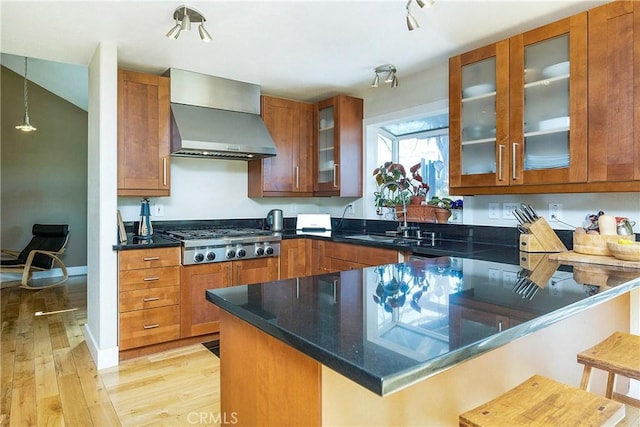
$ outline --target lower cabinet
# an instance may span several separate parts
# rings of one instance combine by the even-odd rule
[[[317,240],[313,240],[311,245],[310,268],[310,274],[319,274],[357,269],[372,266],[398,262],[398,250],[371,247],[367,246]]]
[[[307,263],[307,246],[311,240],[304,238],[300,238],[298,239],[285,239],[280,242],[280,256],[279,279],[283,280],[292,278],[301,277],[307,275],[306,267]]]
[[[181,277],[182,289],[181,293],[182,305],[180,325],[180,333],[182,338],[219,332],[220,309],[205,299],[205,292],[209,289],[223,288],[228,286],[241,285],[276,280],[278,275],[278,257],[266,257],[246,260],[183,266]]]
[[[119,252],[119,350],[125,350],[180,339],[180,248],[153,248],[149,249],[123,251]]]

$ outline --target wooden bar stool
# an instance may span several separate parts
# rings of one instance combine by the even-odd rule
[[[619,401],[640,408],[640,400],[623,394],[613,392],[616,380],[616,375],[621,375],[631,379],[640,380],[640,336],[630,334],[622,332],[616,332],[605,340],[577,355],[577,361],[584,365],[580,388],[587,391],[590,387],[591,373],[593,367],[608,372],[608,379],[606,388],[605,397]]]
[[[494,399],[460,415],[459,424],[464,427],[511,426],[561,426],[565,427],[574,426],[578,427],[614,425],[625,417],[625,408],[623,404],[550,379],[539,375],[535,375],[526,381]]]

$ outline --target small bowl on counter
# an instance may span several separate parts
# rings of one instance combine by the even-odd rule
[[[608,241],[607,246],[609,250],[614,257],[622,260],[631,261],[640,261],[640,242],[628,241],[630,243],[621,243],[619,242],[627,239],[620,239],[617,241]]]

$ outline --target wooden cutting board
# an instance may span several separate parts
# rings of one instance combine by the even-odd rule
[[[549,260],[566,261],[587,263],[625,267],[636,268],[640,269],[640,262],[636,261],[629,261],[618,259],[612,256],[598,255],[593,255],[578,253],[573,252],[575,251],[568,251],[566,252],[554,253],[549,255]]]

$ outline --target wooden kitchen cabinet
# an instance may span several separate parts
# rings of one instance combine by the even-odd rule
[[[225,287],[277,280],[278,272],[278,257],[267,257],[254,259],[182,266],[182,295],[181,326],[180,331],[182,338],[219,332],[220,309],[205,299],[205,292],[209,289],[216,289]]]
[[[248,162],[248,197],[289,196],[313,196],[313,129],[314,105],[307,103],[267,96],[261,96],[261,114],[265,124],[275,142],[277,152],[277,156]]]
[[[180,339],[180,248],[175,248],[157,248],[123,251],[119,251],[119,350],[125,350]]]
[[[279,279],[286,279],[307,276],[307,244],[310,239],[300,238],[298,239],[285,239],[280,242],[280,255],[279,260],[280,264],[279,271]]]
[[[312,245],[311,268],[311,274],[319,274],[343,271],[363,268],[371,266],[393,263],[398,263],[398,253],[396,250],[371,247],[367,246],[316,240],[312,240]]]
[[[315,138],[314,195],[321,196],[362,197],[363,155],[363,135],[362,131],[363,109],[363,100],[345,95],[339,95],[316,104],[315,126],[316,130]]]
[[[618,191],[637,191],[640,178],[640,1],[615,1],[588,11],[589,25],[588,65],[589,111],[589,141],[588,174],[590,183],[599,183],[606,182],[617,183]]]
[[[118,152],[117,173],[118,187],[117,191],[119,196],[137,196],[142,197],[170,195],[170,169],[169,165],[170,147],[170,89],[168,77],[140,73],[120,69],[118,73]]]
[[[554,184],[587,183],[587,13],[581,13],[450,59],[450,186],[452,194],[475,194],[528,192],[524,187]]]

